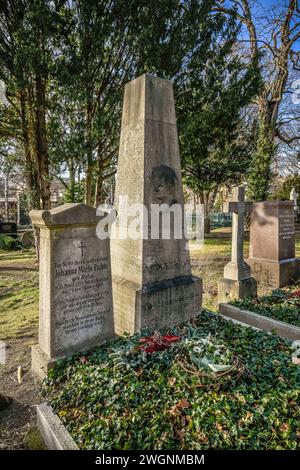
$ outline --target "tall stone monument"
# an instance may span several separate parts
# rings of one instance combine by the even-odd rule
[[[300,273],[299,268],[299,260],[295,256],[295,235],[294,212],[294,201],[273,201],[259,202],[254,204],[251,212],[250,235],[250,249],[248,263],[252,269],[252,273],[260,284],[274,288],[283,287],[296,280]]]
[[[202,284],[200,279],[192,276],[187,244],[182,229],[179,238],[175,234],[176,229],[173,217],[173,207],[178,206],[183,210],[183,193],[179,150],[174,102],[172,85],[169,81],[147,75],[143,75],[127,84],[125,88],[115,201],[118,215],[115,225],[115,230],[128,229],[131,221],[123,218],[121,198],[127,197],[128,205],[143,204],[146,209],[141,218],[140,236],[135,239],[128,237],[117,237],[111,240],[114,314],[116,333],[123,334],[124,332],[133,333],[146,326],[153,327],[168,326],[191,319],[201,311]],[[151,204],[165,205],[162,211],[166,217],[170,215],[171,222],[170,239],[164,239],[160,228],[156,237],[151,236]]]
[[[219,303],[225,303],[231,300],[247,297],[255,297],[257,293],[257,289],[256,280],[251,275],[251,268],[244,260],[243,248],[244,246],[244,215],[251,210],[252,203],[245,201],[245,189],[242,185],[233,189],[232,194],[232,200],[224,204],[223,208],[223,212],[227,213],[232,212],[232,236],[231,261],[224,267],[224,278],[220,279],[218,283],[218,299]]]
[[[81,204],[66,204],[51,210],[31,211],[30,215],[33,225],[39,229],[40,237],[40,258],[39,262],[40,276],[40,307],[39,330],[39,344],[32,347],[32,371],[42,379],[47,373],[49,368],[59,359],[81,351],[89,350],[100,344],[105,340],[114,336],[109,240],[99,240],[96,235],[96,225],[98,221],[95,208]]]

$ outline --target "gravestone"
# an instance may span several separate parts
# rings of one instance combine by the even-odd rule
[[[21,243],[22,247],[26,249],[31,248],[34,246],[34,232],[31,230],[27,230],[29,231],[24,231],[21,236]]]
[[[17,234],[17,224],[14,222],[0,222],[0,234],[2,234],[12,236],[16,236]]]
[[[251,275],[251,271],[250,267],[244,260],[244,255],[243,251],[244,243],[244,215],[251,210],[252,203],[245,201],[245,188],[241,186],[232,189],[232,200],[224,204],[223,211],[226,213],[232,213],[232,236],[231,261],[224,267],[224,278],[220,279],[218,283],[218,299],[219,303],[225,303],[231,300],[248,297],[255,297],[257,293],[257,285],[255,279]]]
[[[294,201],[282,201],[277,200],[254,203],[251,211],[250,234],[250,247],[248,263],[252,267],[252,272],[258,283],[270,287],[276,288],[283,287],[289,284],[299,276],[299,260],[295,256],[295,235],[294,212]]]
[[[91,349],[114,335],[112,304],[111,279],[109,240],[99,240],[96,234],[96,227],[98,220],[96,216],[96,209],[82,204],[66,204],[51,210],[31,211],[30,215],[33,225],[39,229],[40,238],[39,277],[40,306],[39,329],[39,344],[32,347],[32,371],[41,378],[47,374],[49,368],[60,358]]]
[[[183,210],[183,192],[175,110],[172,85],[169,81],[147,75],[143,75],[129,83],[125,87],[115,200],[118,216],[115,225],[116,232],[123,228],[128,229],[131,220],[123,220],[121,199],[126,195],[128,204],[143,204],[147,213],[142,214],[140,236],[136,239],[118,236],[111,239],[114,312],[116,332],[120,334],[127,332],[132,334],[144,327],[161,327],[173,325],[191,319],[201,311],[202,281],[191,274],[191,270],[188,247],[182,231],[180,240],[175,238],[174,222],[171,231],[170,239],[164,239],[161,228],[156,239],[151,236],[151,204],[167,205],[164,214],[174,218],[172,210],[175,205]],[[143,235],[145,222],[149,222],[146,236]]]

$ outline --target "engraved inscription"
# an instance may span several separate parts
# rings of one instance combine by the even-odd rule
[[[282,214],[280,215],[279,216],[279,237],[280,237],[284,240],[290,240],[295,235],[294,224],[294,215]]]
[[[100,257],[84,258],[72,260],[66,260],[54,263],[54,282],[55,294],[54,309],[57,313],[56,318],[55,327],[60,329],[64,335],[70,335],[77,334],[82,331],[101,327],[109,311],[104,308],[106,304],[105,298],[109,295],[109,279],[108,263],[109,261],[107,256],[98,256]]]

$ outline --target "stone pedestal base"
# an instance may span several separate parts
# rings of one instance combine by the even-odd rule
[[[296,258],[278,261],[273,261],[262,259],[254,258],[250,258],[246,261],[251,267],[251,272],[252,274],[260,285],[272,288],[280,288],[288,285],[294,282],[299,277],[300,273],[300,259]]]
[[[38,344],[31,346],[31,366],[33,375],[42,380],[47,376],[49,370],[53,368],[58,360],[63,358],[57,358],[55,359],[48,357],[46,353],[42,350]]]
[[[237,281],[223,278],[218,281],[218,303],[226,303],[232,300],[244,298],[249,297],[256,297],[257,293],[257,287],[256,280],[252,277]]]
[[[202,298],[202,279],[192,276],[180,276],[176,278],[148,284],[145,284],[142,288],[136,284],[123,279],[113,278],[113,300],[114,308],[115,330],[117,334],[121,335],[125,333],[133,334],[145,327],[154,328],[159,328],[172,326],[189,320],[197,315],[201,312]]]

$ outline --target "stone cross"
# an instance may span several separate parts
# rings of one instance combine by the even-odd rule
[[[80,245],[77,247],[81,249],[81,255],[83,258],[84,254],[84,249],[86,248],[86,244],[85,246],[82,241],[81,241]]]
[[[244,244],[244,215],[251,210],[252,202],[245,202],[245,189],[242,185],[237,187],[232,190],[232,200],[223,204],[223,212],[232,213],[232,237],[231,260],[224,268],[224,278],[235,280],[243,280],[251,277],[251,272],[250,268],[244,260],[243,250]]]

